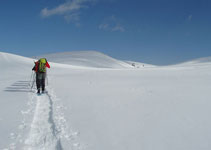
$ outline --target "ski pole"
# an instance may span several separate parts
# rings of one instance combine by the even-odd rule
[[[31,86],[31,91],[33,89],[35,81],[35,72],[33,75],[32,85]]]
[[[47,77],[47,87],[48,85],[48,75]]]
[[[34,77],[34,70],[33,72],[34,67],[32,70],[32,71],[29,83],[29,86],[31,86],[31,85],[33,81],[32,81]],[[35,65],[35,60],[34,63]]]
[[[33,71],[32,71],[29,82],[29,86],[31,86],[32,79],[33,73]]]
[[[47,87],[48,85],[48,78],[47,71],[46,69],[46,74],[45,79],[47,80],[45,80]]]

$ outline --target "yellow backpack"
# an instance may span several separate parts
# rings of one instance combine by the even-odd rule
[[[42,72],[45,73],[46,71],[46,64],[47,60],[45,58],[41,58],[40,60],[39,58],[38,71],[38,72]]]

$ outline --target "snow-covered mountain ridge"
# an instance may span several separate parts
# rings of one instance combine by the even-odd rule
[[[63,52],[47,54],[33,57],[33,58],[37,59],[44,57],[50,62],[59,63],[74,66],[86,67],[101,68],[135,68],[152,67],[156,67],[155,65],[147,64],[142,62],[128,61],[124,61],[115,59],[111,57],[100,52],[94,51],[74,51],[70,52]],[[1,57],[0,61],[5,61],[8,63],[13,62],[18,60],[18,62],[33,61],[31,60],[33,59],[17,55],[7,53],[3,52],[0,52],[0,57]],[[203,58],[199,58],[191,60],[190,60],[176,64],[174,64],[180,66],[189,65],[194,65],[206,63],[211,63],[211,57],[201,57]],[[10,59],[7,58],[10,57]]]
[[[156,67],[156,65],[153,65],[141,62],[129,61],[118,60],[111,57],[107,55],[100,52],[94,51],[72,51],[70,52],[65,52],[53,53],[40,56],[39,56],[36,58],[44,57],[48,59],[49,61],[57,63],[65,64],[69,64],[75,66],[89,67],[100,68],[135,68],[152,67]],[[191,60],[187,60],[187,61],[176,64],[174,65],[195,65],[205,63],[211,63],[211,57],[201,57],[203,58],[199,58]]]

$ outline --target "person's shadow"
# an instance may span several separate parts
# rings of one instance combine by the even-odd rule
[[[29,81],[18,81],[14,83],[10,86],[9,87],[5,87],[7,88],[3,91],[10,92],[31,92],[30,83]]]

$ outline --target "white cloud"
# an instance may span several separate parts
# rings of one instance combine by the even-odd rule
[[[103,25],[102,23],[99,27],[99,29],[106,30],[109,28],[109,24],[105,23]]]
[[[81,0],[75,0],[73,1],[69,1],[65,3],[60,5],[55,8],[52,9],[44,8],[41,12],[42,17],[48,17],[54,15],[61,15],[71,12],[78,10],[81,8],[80,1]]]
[[[121,25],[120,24],[116,18],[115,16],[111,16],[111,17],[106,18],[104,22],[103,23],[99,25],[99,29],[107,31],[117,31],[124,32],[125,30],[125,28]]]
[[[47,8],[47,7],[41,10],[41,15],[44,19],[45,18],[56,15],[62,15],[66,21],[70,22],[79,21],[80,16],[79,13],[80,15],[80,10],[83,8],[87,8],[88,6],[87,2],[94,2],[97,0],[68,0],[68,1],[56,7],[51,9]]]
[[[118,24],[112,28],[112,31],[117,31],[124,32],[125,30],[123,26],[122,28],[122,26]]]

